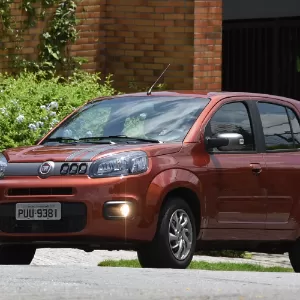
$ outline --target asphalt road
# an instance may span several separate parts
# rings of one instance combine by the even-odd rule
[[[73,266],[0,266],[0,299],[9,299],[13,300],[24,299],[28,300],[59,299],[131,299],[202,299],[228,299],[232,300],[261,299],[299,299],[300,291],[300,275],[292,273],[265,273],[231,272],[216,272],[192,270],[164,270],[142,269],[110,268]]]

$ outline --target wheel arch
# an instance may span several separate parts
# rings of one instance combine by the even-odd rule
[[[179,169],[170,169],[158,174],[151,183],[148,190],[146,199],[147,221],[152,224],[151,229],[153,237],[154,237],[157,227],[161,208],[169,201],[170,197],[177,196],[185,200],[190,207],[194,215],[196,224],[197,238],[199,237],[202,220],[205,211],[205,207],[201,181],[195,174],[187,170]]]
[[[179,197],[183,199],[189,206],[194,216],[195,220],[196,232],[196,236],[198,237],[200,232],[201,222],[201,210],[200,199],[199,199],[197,194],[191,189],[186,187],[178,187],[169,191],[165,196],[162,202],[161,207],[161,208],[169,202],[172,198]]]

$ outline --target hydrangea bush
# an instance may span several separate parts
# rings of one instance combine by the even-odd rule
[[[93,74],[82,72],[77,72],[71,77],[64,79],[57,77],[50,79],[44,78],[41,73],[37,74],[31,73],[23,73],[15,77],[0,73],[0,150],[13,147],[27,145],[31,145],[38,139],[48,132],[51,128],[76,108],[91,99],[100,96],[108,96],[117,93],[112,86],[111,76],[108,76],[104,82],[99,81],[99,74]]]

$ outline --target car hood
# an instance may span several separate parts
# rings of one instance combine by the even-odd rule
[[[165,144],[145,144],[133,145],[123,144],[81,145],[80,144],[74,145],[69,145],[49,146],[39,145],[35,146],[14,148],[3,151],[9,163],[24,162],[37,162],[52,161],[56,162],[71,161],[83,161],[85,162],[92,161],[108,154],[116,153],[125,151],[144,150],[148,155],[150,157],[174,153],[179,152],[183,144],[179,143],[169,143]]]

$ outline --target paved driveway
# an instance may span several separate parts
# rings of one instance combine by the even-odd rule
[[[108,299],[139,300],[148,299],[202,299],[242,300],[251,299],[273,299],[298,300],[300,292],[300,274],[291,273],[216,272],[195,270],[137,269],[70,266],[2,266],[0,270],[0,299],[12,300],[77,299],[87,299],[91,300]]]

